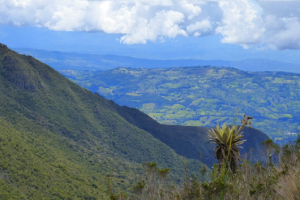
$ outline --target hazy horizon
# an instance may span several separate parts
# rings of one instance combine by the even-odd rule
[[[300,9],[300,1],[265,1],[243,0],[221,1],[200,1],[196,0],[178,1],[171,0],[157,1],[142,1],[130,0],[102,1],[68,0],[63,2],[43,0],[35,3],[29,0],[15,1],[4,0],[0,10],[0,42],[5,44],[10,48],[31,48],[51,51],[72,52],[104,55],[108,54],[150,59],[183,59],[222,60],[235,61],[249,59],[265,59],[296,64],[300,64]]]

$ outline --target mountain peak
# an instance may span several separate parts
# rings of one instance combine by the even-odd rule
[[[0,44],[0,54],[3,53],[7,52],[9,50],[7,46],[1,43]]]
[[[61,75],[53,69],[31,56],[21,55],[10,49],[4,44],[0,44],[0,69],[1,75],[3,79],[12,83],[13,87],[30,92],[36,92],[39,90],[43,90],[47,88],[52,88],[48,85],[56,86],[60,84],[60,80],[64,82]],[[58,83],[56,85],[52,82],[57,79]]]
[[[16,55],[6,47],[5,46],[4,48],[5,44],[0,50],[2,54],[1,56],[0,54],[1,67],[0,69],[2,74],[4,78],[5,79],[10,82],[15,86],[20,89],[24,89],[33,92],[35,91],[37,87],[35,79],[34,71],[30,65],[31,62],[27,62],[27,58],[26,60],[23,56]],[[7,50],[8,51],[5,51],[5,47]],[[5,52],[2,51],[4,49]]]
[[[7,48],[7,46],[1,43],[0,44],[0,48]]]

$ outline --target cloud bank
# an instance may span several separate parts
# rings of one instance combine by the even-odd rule
[[[273,1],[267,0],[263,1],[253,0],[220,0],[216,1],[196,0],[119,0],[111,1],[77,0],[0,0],[0,25],[26,26],[45,27],[51,30],[62,31],[100,31],[108,33],[122,34],[120,42],[127,44],[147,43],[147,41],[151,41],[164,40],[164,38],[174,38],[178,36],[189,36],[198,37],[219,34],[222,36],[221,42],[242,45],[245,49],[255,45],[265,48],[284,49],[300,49],[300,1]]]

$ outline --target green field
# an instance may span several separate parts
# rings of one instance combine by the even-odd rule
[[[204,67],[182,67],[163,69],[145,69],[119,68],[102,72],[98,71],[79,71],[69,70],[59,71],[65,76],[86,88],[105,97],[113,100],[119,104],[137,108],[148,114],[154,119],[165,124],[176,124],[198,126],[214,126],[217,122],[222,123],[234,123],[234,118],[237,108],[240,116],[246,114],[254,117],[254,123],[253,127],[257,128],[272,137],[285,137],[284,131],[299,133],[300,103],[300,75],[298,74],[279,72],[246,72],[231,68],[203,66]]]

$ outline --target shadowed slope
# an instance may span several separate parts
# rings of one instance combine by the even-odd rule
[[[119,114],[125,118],[129,122],[143,130],[144,130],[150,133],[156,138],[160,140],[169,146],[174,149],[177,154],[184,156],[188,158],[200,160],[206,165],[211,166],[215,160],[213,156],[213,149],[215,145],[211,142],[209,142],[208,133],[210,128],[206,127],[187,126],[173,125],[166,125],[160,124],[154,120],[144,113],[136,109],[124,106],[120,109],[118,109]],[[242,132],[244,133],[244,137],[247,141],[242,145],[241,154],[249,153],[251,148],[255,149],[254,150],[254,154],[258,154],[262,149],[262,142],[270,138],[267,135],[260,131],[256,129],[252,129],[244,128]]]

